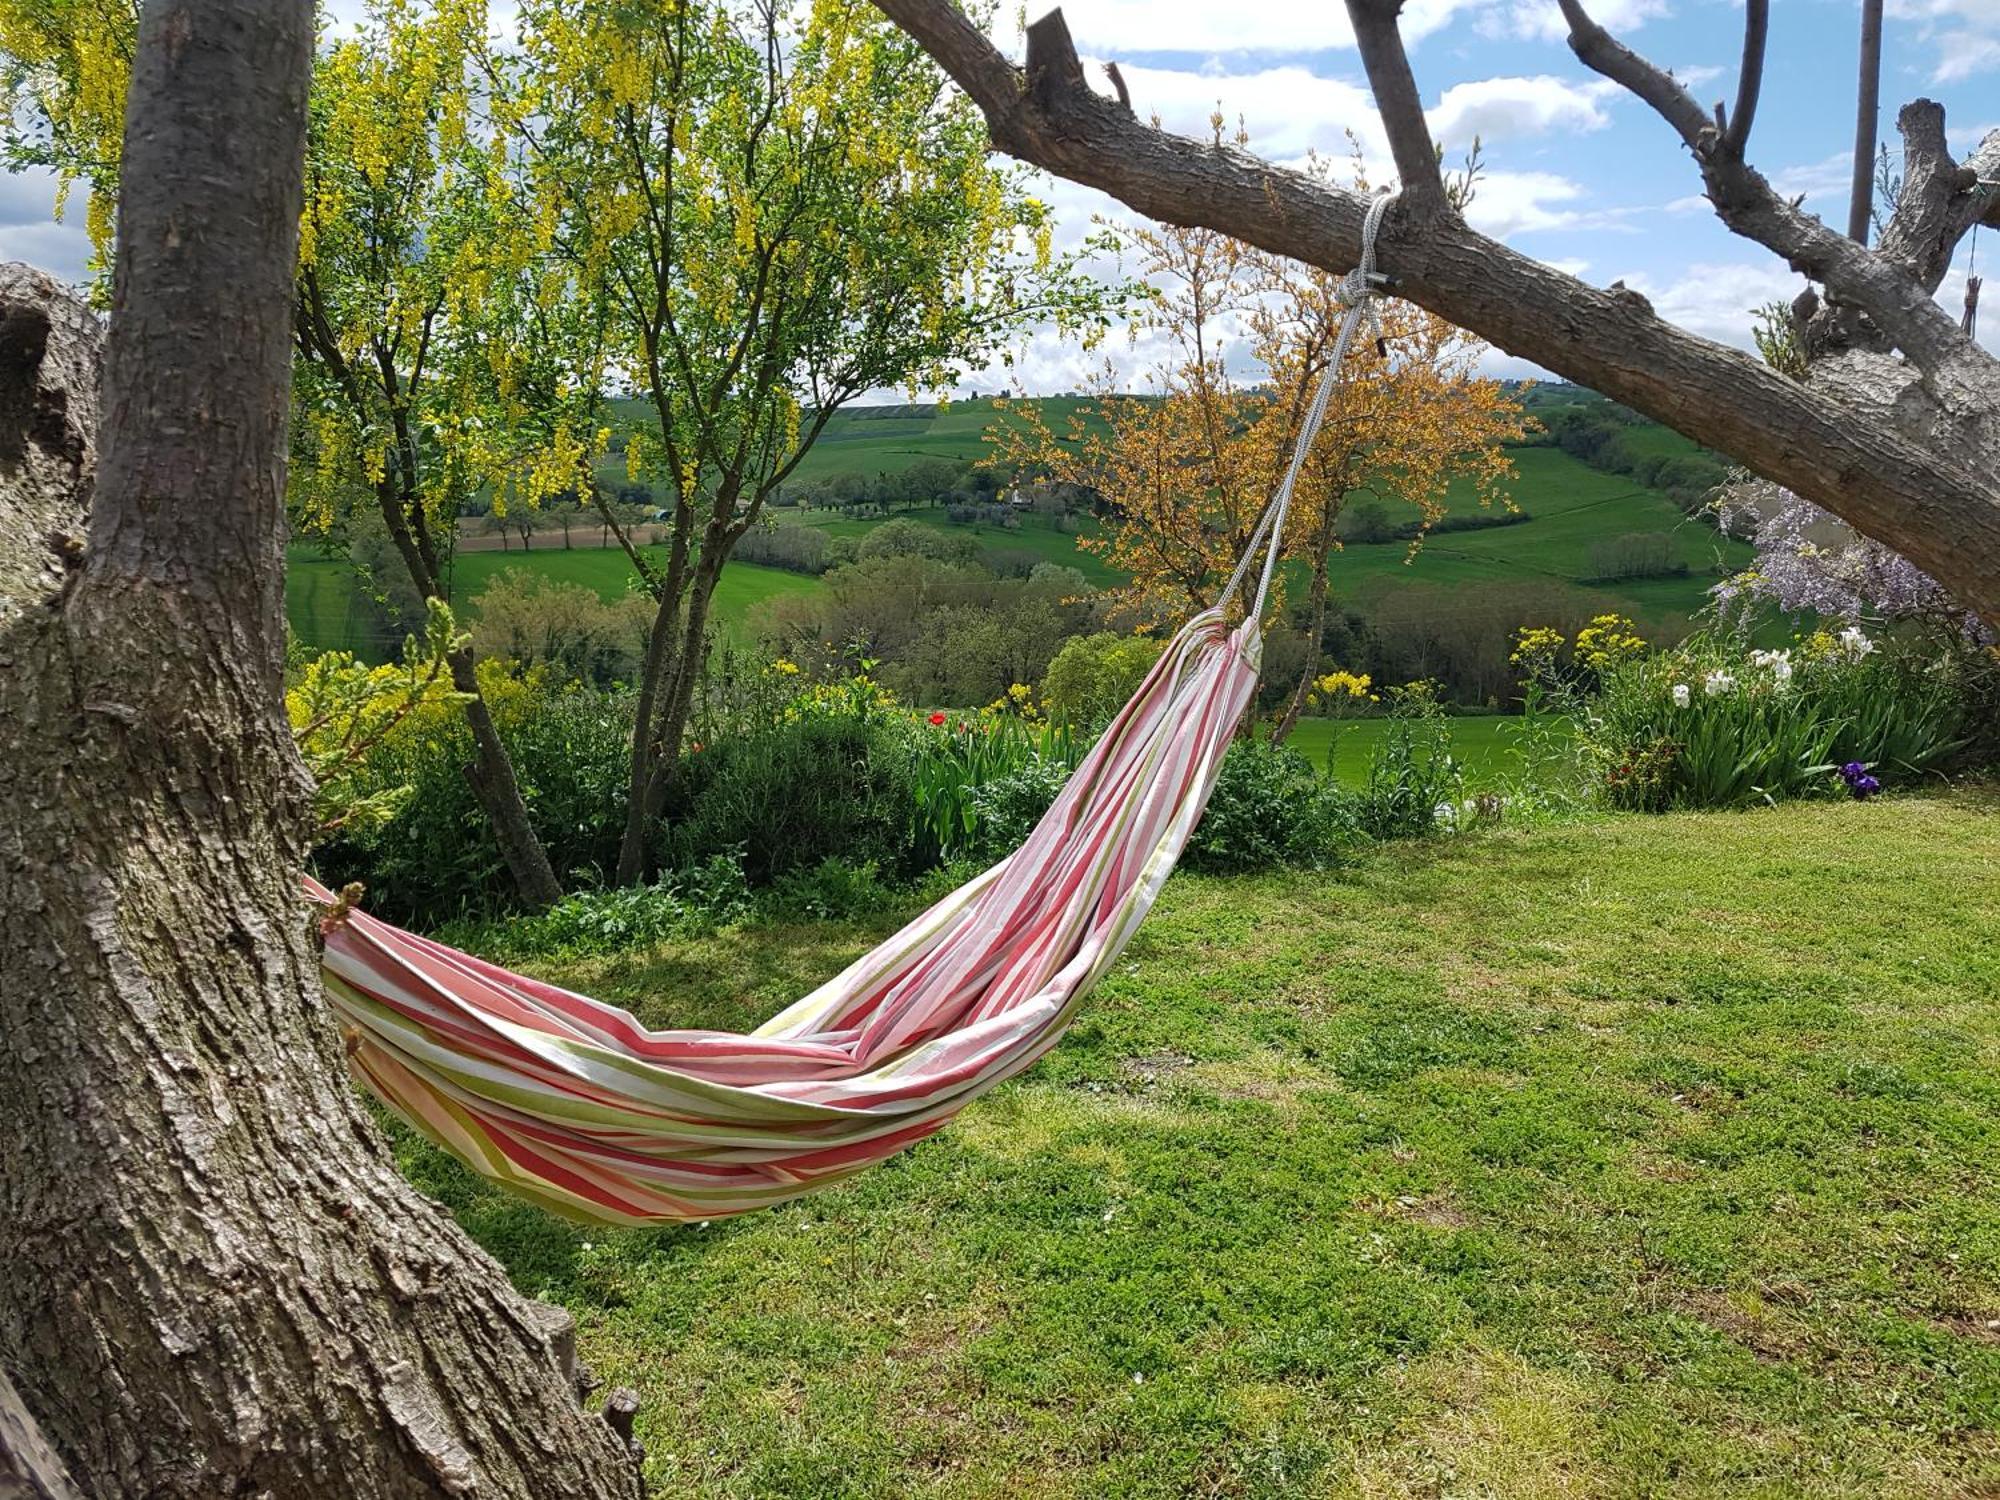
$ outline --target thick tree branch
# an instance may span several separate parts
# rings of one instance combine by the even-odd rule
[[[1401,200],[1420,215],[1430,216],[1448,207],[1436,150],[1396,23],[1402,0],[1347,0],[1347,8],[1378,110],[1386,130],[1401,184]]]
[[[1864,0],[1858,64],[1856,129],[1853,151],[1848,230],[1848,237],[1857,244],[1867,244],[1871,219],[1879,101],[1884,0]]]
[[[1987,617],[2000,620],[2000,516],[1992,454],[1904,436],[1885,416],[1782,376],[1747,354],[1683,332],[1657,317],[1642,297],[1621,288],[1595,289],[1446,217],[1424,220],[1392,213],[1380,239],[1381,262],[1399,276],[1398,293],[1496,344],[1639,409],[1806,496],[1910,556]],[[1171,136],[1084,87],[1050,88],[1031,98],[1022,78],[949,0],[876,0],[877,6],[918,40],[982,109],[997,145],[1014,156],[1113,195],[1140,213],[1171,223],[1209,227],[1328,270],[1343,273],[1357,262],[1364,200],[1226,146]],[[1958,347],[1993,365],[1964,339],[1953,322],[1949,330]]]
[[[1902,265],[1925,289],[1934,292],[1948,270],[1956,246],[1970,228],[2000,200],[2000,184],[1982,185],[1980,179],[2000,173],[2000,132],[1991,133],[1962,165],[1950,153],[1946,139],[1944,109],[1926,98],[1906,104],[1898,114],[1898,126],[1905,150],[1900,197],[1878,243],[1877,253]]]

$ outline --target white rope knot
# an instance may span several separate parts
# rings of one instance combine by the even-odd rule
[[[1372,200],[1364,220],[1360,258],[1356,266],[1342,278],[1336,289],[1335,298],[1342,310],[1361,309],[1369,324],[1373,338],[1379,346],[1385,335],[1379,304],[1391,279],[1375,269],[1376,242],[1381,222],[1395,194],[1386,192]]]

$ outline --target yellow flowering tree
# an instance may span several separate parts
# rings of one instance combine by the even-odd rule
[[[85,197],[85,221],[93,249],[93,270],[109,273],[124,106],[137,27],[139,0],[0,0],[0,90],[4,90],[4,110],[0,110],[0,158],[9,170],[48,168],[57,175],[59,217],[79,187]]]
[[[863,0],[818,0],[794,7],[729,0],[527,0],[517,50],[492,55],[493,112],[517,142],[537,242],[564,261],[585,299],[605,309],[605,365],[641,395],[649,416],[626,436],[630,475],[665,489],[670,539],[659,549],[627,548],[658,608],[640,680],[621,880],[639,879],[649,862],[648,834],[673,779],[710,628],[712,595],[729,554],[840,407],[872,389],[937,389],[995,357],[1028,321],[1051,315],[1068,325],[1089,318],[1096,296],[1049,247],[1049,211],[990,161],[984,124],[921,50]]]
[[[322,14],[315,61],[297,286],[290,498],[296,531],[347,540],[359,534],[384,535],[418,599],[448,601],[458,513],[481,494],[495,506],[530,505],[575,483],[591,440],[590,424],[600,388],[596,311],[524,213],[511,141],[481,108],[487,33],[486,0],[366,0],[359,23],[343,31]],[[113,227],[126,70],[138,18],[131,0],[0,0],[0,72],[12,110],[3,138],[9,166],[46,165],[89,193],[88,224],[105,266]],[[448,657],[450,676],[471,728],[475,754],[468,773],[523,899],[539,908],[561,894],[480,686],[470,645],[460,640]]]

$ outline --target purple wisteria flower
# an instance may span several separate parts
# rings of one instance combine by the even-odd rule
[[[1758,553],[1751,568],[1710,590],[1724,617],[1769,602],[1790,614],[1811,613],[1852,622],[1865,618],[1900,619],[1924,616],[1954,620],[1975,642],[1992,643],[1994,633],[1956,601],[1929,575],[1886,546],[1858,534],[1823,509],[1772,483],[1753,481],[1729,487],[1715,508],[1723,527],[1734,534],[1748,535]]]

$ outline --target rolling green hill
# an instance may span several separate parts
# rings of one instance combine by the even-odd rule
[[[1535,585],[1543,606],[1616,611],[1635,617],[1649,635],[1683,630],[1718,574],[1745,566],[1750,549],[1685,516],[1664,495],[1624,477],[1600,472],[1555,447],[1515,448],[1514,502],[1530,519],[1507,526],[1435,533],[1413,555],[1407,542],[1350,543],[1333,564],[1336,599],[1367,614],[1414,586],[1425,591],[1406,600],[1444,609],[1475,592]],[[991,400],[935,406],[859,408],[837,414],[800,473],[807,478],[898,472],[921,457],[976,459],[996,411]],[[400,640],[378,629],[345,564],[297,549],[289,571],[289,612],[296,634],[311,646],[352,648],[372,657],[393,651]],[[610,599],[629,587],[630,567],[620,550],[591,547],[566,550],[546,539],[531,552],[466,552],[458,559],[454,596],[468,604],[498,572],[517,567],[584,584]],[[1029,515],[1018,530],[983,524],[964,527],[992,554],[1028,552],[1077,568],[1095,585],[1116,585],[1120,576],[1045,519]],[[1666,534],[1672,553],[1688,566],[1688,576],[1592,583],[1592,547],[1634,533]],[[774,596],[819,588],[817,578],[736,562],[725,573],[716,608],[723,629],[744,632],[755,605]],[[857,535],[881,523],[828,511],[780,511],[776,524],[815,526],[835,535]],[[1668,429],[1643,425],[1627,429],[1628,440],[1643,452],[1679,455],[1702,450]],[[1050,398],[1048,420],[1060,430],[1081,399]],[[945,529],[958,530],[938,506],[900,513]],[[1452,506],[1462,512],[1475,506],[1468,492]],[[643,414],[629,409],[621,415],[634,422]]]

